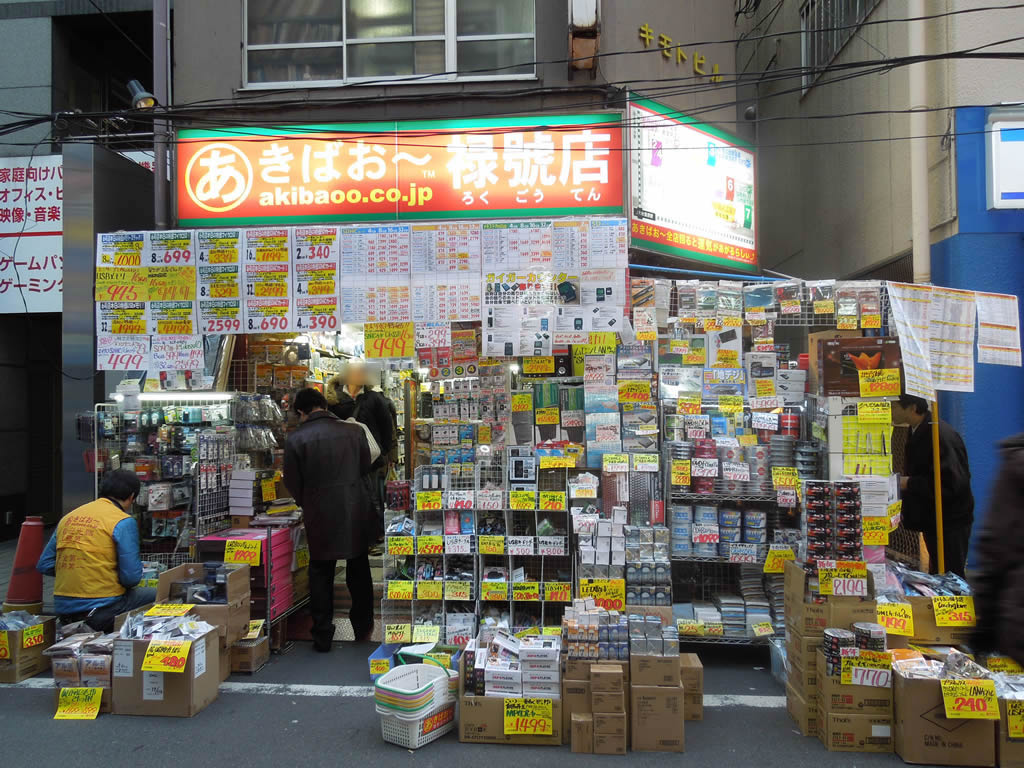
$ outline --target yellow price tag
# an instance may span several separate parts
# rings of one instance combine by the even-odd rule
[[[706,361],[706,354],[704,350],[698,350],[694,351],[690,351],[683,355],[683,361],[684,365],[698,365],[703,366]]]
[[[887,515],[883,517],[869,516],[862,517],[863,539],[863,544],[867,546],[888,546],[890,528],[890,519]]]
[[[841,670],[841,684],[848,685],[866,685],[874,687],[889,687],[891,682],[892,662],[891,654],[887,652],[879,652],[861,649],[856,656],[842,657]]]
[[[9,640],[7,631],[0,631],[0,660],[5,660],[11,657]]]
[[[512,413],[533,411],[533,398],[532,393],[516,393],[511,396],[511,409]]]
[[[41,623],[25,628],[22,632],[22,648],[27,649],[44,644],[44,625]]]
[[[800,482],[796,467],[772,467],[772,476],[774,488],[796,488]]]
[[[444,600],[472,600],[472,582],[466,581],[446,581],[444,584]]]
[[[560,418],[560,414],[558,406],[548,406],[550,407],[538,408],[535,412],[535,424],[540,425],[555,425],[559,424]]]
[[[481,535],[478,541],[479,554],[486,555],[505,555],[505,537],[498,535]],[[534,509],[531,505],[530,509]]]
[[[620,403],[647,402],[651,400],[651,388],[649,380],[618,380],[618,398]]]
[[[552,699],[518,698],[506,698],[502,700],[504,705],[503,720],[503,734],[508,735],[549,735],[553,734]]]
[[[385,674],[390,670],[391,666],[390,659],[384,658],[386,659],[370,659],[370,674],[374,676]]]
[[[739,354],[737,350],[727,349],[718,349],[716,356],[716,361],[712,367],[719,368],[732,368],[739,367]]]
[[[690,345],[688,340],[672,339],[669,342],[669,354],[675,354],[684,355],[689,352]]]
[[[878,603],[876,607],[876,619],[879,624],[885,627],[888,634],[910,637],[914,635],[914,623],[912,606],[908,603]]]
[[[260,566],[262,541],[249,539],[228,539],[225,545],[224,563],[244,564],[254,567]]]
[[[566,496],[565,492],[557,491],[541,491],[539,497],[539,508],[542,510],[551,511],[562,510],[566,509]]]
[[[580,579],[580,598],[593,598],[597,606],[610,610],[622,610],[625,605],[625,579]]]
[[[971,627],[976,625],[976,617],[973,596],[937,596],[932,598],[932,602],[936,625],[940,627]]]
[[[477,440],[480,445],[489,445],[492,440],[492,430],[491,425],[487,424],[478,425],[477,432]]]
[[[602,468],[604,473],[620,473],[629,471],[629,459],[628,454],[610,454],[604,454],[602,461]]]
[[[276,481],[272,478],[268,478],[261,481],[261,496],[263,502],[268,502],[276,500]]]
[[[442,600],[443,592],[444,583],[440,581],[422,581],[416,583],[416,591],[417,599],[422,600]]]
[[[554,357],[550,356],[539,356],[535,357],[524,357],[522,361],[522,374],[535,375],[553,374],[555,370]]]
[[[726,316],[720,319],[723,327],[730,327],[734,328],[741,327],[743,323],[743,318],[739,316]]]
[[[517,582],[512,584],[512,600],[520,602],[535,602],[540,601],[540,586],[539,582]]]
[[[724,625],[720,622],[709,622],[705,624],[705,634],[708,636],[717,636],[719,637],[724,636]]]
[[[410,580],[395,580],[387,582],[387,599],[392,600],[412,600],[413,596],[414,582]]]
[[[691,465],[690,460],[683,460],[673,459],[671,463],[671,484],[678,486],[689,486],[691,483]]]
[[[758,436],[755,434],[744,434],[746,435],[741,435],[737,438],[740,445],[743,446],[749,447],[758,445]]]
[[[899,369],[875,369],[858,371],[860,397],[878,397],[899,396],[901,387],[900,374]]]
[[[555,626],[547,626],[542,629],[542,635],[549,636],[561,636],[562,632],[561,627]]]
[[[412,634],[411,624],[387,624],[385,627],[384,639],[385,643],[407,643],[411,642]]]
[[[700,394],[694,394],[682,395],[678,397],[677,402],[676,413],[682,415],[701,414],[702,399]]]
[[[861,328],[866,329],[877,329],[881,327],[881,315],[877,313],[870,313],[861,315]]]
[[[835,302],[832,300],[816,300],[813,305],[813,310],[814,314],[834,314],[835,310]]]
[[[307,547],[302,547],[296,551],[296,563],[298,568],[300,569],[308,567],[310,560],[309,551]]]
[[[535,492],[531,491],[509,491],[509,506],[511,510],[530,511],[536,509],[536,499]]]
[[[421,643],[438,642],[440,635],[440,627],[436,625],[417,625],[413,627],[412,638],[412,643]]]
[[[1020,700],[1006,700],[1005,703],[1007,714],[1007,725],[1008,735],[1010,739],[1024,739],[1024,701]]]
[[[195,607],[194,604],[157,604],[146,611],[145,616],[170,617],[177,617],[186,615]]]
[[[262,633],[265,622],[265,620],[249,620],[246,633],[242,639],[245,640],[251,640],[258,639]]]
[[[752,625],[751,624],[753,632],[756,637],[770,636],[775,634],[774,628],[771,622],[759,622]]]
[[[417,545],[417,554],[426,555],[434,555],[443,553],[443,536],[421,536],[416,539]]]
[[[945,714],[948,719],[972,719],[999,720],[999,710],[994,680],[974,679],[958,680],[940,680]]]
[[[776,389],[775,380],[772,378],[759,378],[755,380],[755,389],[756,397],[776,397]]]
[[[576,458],[573,456],[541,456],[539,462],[541,469],[576,468]]]
[[[718,397],[718,409],[723,413],[738,413],[743,411],[743,397],[738,395],[722,395]]]
[[[770,545],[763,568],[763,573],[784,573],[785,561],[794,561],[796,558],[792,548],[786,546],[776,545]]]
[[[103,688],[95,687],[78,687],[76,688],[61,688],[59,694],[58,707],[53,719],[58,720],[91,720],[96,718],[101,707]]]
[[[993,672],[1002,672],[1012,674],[1020,674],[1024,673],[1024,668],[1013,659],[1007,656],[991,655],[986,660],[986,667]]]
[[[434,511],[442,509],[442,491],[438,490],[434,491],[416,491],[416,507],[417,511]]]
[[[801,303],[799,299],[780,300],[781,314],[799,314],[801,306]]]
[[[504,601],[508,600],[508,586],[507,582],[494,582],[484,581],[480,583],[481,591],[481,599],[485,601]]]
[[[679,635],[684,636],[705,636],[706,632],[705,623],[692,620],[677,619],[677,630]]]
[[[892,410],[890,401],[866,401],[857,403],[857,419],[859,423],[879,424],[888,425],[892,423]]]
[[[141,667],[141,671],[179,673],[184,672],[188,655],[191,645],[191,641],[151,640],[148,645]]]
[[[567,582],[546,582],[544,585],[544,600],[550,602],[571,602],[571,584]]]
[[[387,550],[389,555],[412,555],[414,552],[414,539],[410,536],[395,536],[387,538]]]

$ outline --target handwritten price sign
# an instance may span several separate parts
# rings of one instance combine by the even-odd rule
[[[912,606],[907,603],[878,603],[876,609],[876,618],[878,623],[885,627],[888,634],[912,637],[914,633],[914,624]]]
[[[938,596],[932,598],[936,626],[942,627],[971,627],[976,625],[976,617],[973,596]]]
[[[858,371],[860,397],[880,397],[899,396],[901,387],[899,369],[876,369]]]
[[[696,524],[696,523],[692,525],[692,541],[695,543],[719,543],[719,529],[717,525]]]
[[[576,456],[541,456],[539,461],[541,469],[576,468]]]
[[[396,580],[388,582],[387,593],[387,599],[392,600],[411,600],[413,596],[414,582],[410,580]]]
[[[194,608],[194,604],[157,604],[145,612],[146,616],[169,617],[174,617],[183,616],[187,614]]]
[[[738,395],[722,395],[718,397],[718,409],[723,413],[739,413],[743,411],[743,397]]]
[[[1008,735],[1010,739],[1024,739],[1024,701],[1018,700],[1006,700],[1005,704],[1007,712],[1007,725]]]
[[[562,510],[566,509],[566,493],[557,491],[540,491],[540,510]]]
[[[478,541],[480,554],[489,555],[505,555],[505,537],[498,535],[484,535],[479,537]]]
[[[509,491],[509,506],[511,510],[530,511],[536,509],[536,496],[534,491]]]
[[[414,322],[383,322],[381,323],[368,323],[364,325],[364,344],[367,358],[400,358],[413,357],[415,353],[415,339]]]
[[[450,581],[445,583],[444,588],[444,600],[472,600],[472,583],[468,581]]]
[[[555,406],[535,409],[535,424],[540,425],[555,425],[559,424],[560,416],[559,408]]]
[[[972,719],[999,720],[999,711],[994,680],[968,679],[970,680],[940,680],[945,714],[948,719]]]
[[[701,394],[693,394],[691,395],[682,395],[678,397],[676,413],[685,415],[688,414],[701,414]]]
[[[773,625],[769,622],[759,622],[751,625],[752,630],[755,637],[760,637],[774,635],[775,633]]]
[[[1010,674],[1023,674],[1024,670],[1018,662],[1007,656],[990,655],[986,660],[985,666],[990,670],[994,672],[1004,672]]]
[[[43,645],[44,641],[44,625],[40,623],[26,628],[22,632],[22,648],[27,649],[38,646]]]
[[[424,600],[441,600],[443,595],[443,582],[439,581],[425,581],[416,583],[416,589],[417,599]]]
[[[150,640],[141,667],[141,671],[182,673],[185,668],[189,651],[191,646],[191,641],[166,641]]]
[[[628,454],[604,454],[602,461],[602,468],[605,473],[623,473],[629,471],[629,458]]]
[[[772,467],[772,475],[773,485],[776,489],[781,488],[797,488],[799,479],[796,467]]]
[[[416,507],[417,511],[434,511],[442,509],[442,491],[416,491]]]
[[[389,555],[412,555],[414,552],[414,539],[410,536],[395,536],[387,538],[387,551]]]
[[[757,563],[757,545],[753,544],[747,544],[733,543],[729,545],[729,563]]]
[[[457,534],[455,535],[445,535],[445,550],[447,554],[472,554],[472,536],[463,534]]]
[[[59,694],[58,707],[53,719],[58,720],[91,720],[96,718],[100,709],[102,698],[103,688],[95,687],[80,687],[76,688],[61,688]]]
[[[531,393],[514,393],[511,398],[511,410],[513,413],[533,411],[533,398]]]
[[[625,579],[580,579],[580,597],[585,598],[589,597],[594,599],[596,605],[607,610],[622,610],[625,605]]]
[[[536,602],[540,600],[540,584],[537,582],[517,582],[512,584],[512,597],[513,601],[522,602]]]
[[[890,527],[890,517],[864,516],[862,519],[862,528],[863,532],[862,536],[863,544],[869,546],[888,546]]]
[[[9,659],[11,655],[10,650],[9,636],[7,631],[0,631],[0,660],[4,660]]]
[[[841,668],[841,684],[852,685],[864,685],[872,687],[889,687],[891,683],[891,654],[887,652],[877,652],[866,650],[859,650],[858,655],[843,657]]]
[[[771,544],[763,568],[764,573],[774,574],[784,573],[785,561],[792,561],[796,559],[795,554],[790,546]]]
[[[689,486],[691,483],[691,465],[690,460],[682,460],[674,459],[671,464],[671,484],[677,486]]]
[[[538,554],[545,556],[562,556],[566,554],[566,542],[565,537],[559,536],[540,536],[537,541],[538,545]]]
[[[481,582],[481,599],[485,601],[504,601],[508,600],[508,584],[505,582],[486,582]]]
[[[534,555],[534,537],[530,536],[510,536],[506,538],[507,544],[507,550],[509,555]]]
[[[659,460],[660,458],[658,454],[638,454],[632,454],[633,467],[633,471],[638,472],[659,472]]]
[[[759,378],[755,380],[755,389],[756,397],[776,397],[776,389],[775,380],[772,378]]]
[[[263,502],[268,502],[276,500],[276,481],[272,478],[268,478],[261,481],[261,497]]]
[[[651,400],[651,389],[649,380],[620,380],[618,383],[618,397],[620,403],[647,402]]]
[[[445,509],[468,510],[472,509],[474,505],[474,492],[465,490],[450,490],[445,495]]]
[[[411,624],[386,624],[384,634],[386,643],[406,643],[411,642],[412,634]]]
[[[440,635],[440,627],[436,625],[417,625],[413,627],[412,636],[412,643],[425,643],[438,642]]]
[[[750,472],[748,463],[730,462],[723,462],[722,467],[723,477],[728,480],[748,482],[750,479]]]
[[[248,622],[247,631],[242,639],[247,640],[251,640],[258,639],[262,633],[265,622],[265,620],[252,620]]]
[[[719,463],[718,459],[702,458],[695,458],[690,460],[691,468],[691,473],[693,477],[704,477],[717,478],[719,473]]]
[[[857,403],[857,419],[859,423],[878,424],[888,425],[892,423],[892,407],[888,401],[868,401]]]
[[[566,582],[548,582],[544,584],[544,597],[545,601],[554,602],[571,602],[571,585]]]
[[[417,538],[417,554],[426,555],[434,555],[443,553],[443,536],[422,536]]]
[[[536,357],[527,357],[523,358],[522,370],[523,374],[530,375],[539,375],[554,374],[555,369],[554,358],[551,356],[538,356]]]
[[[506,698],[502,700],[504,705],[503,718],[503,734],[508,735],[526,734],[531,735],[551,735],[553,732],[552,699],[516,698]]]
[[[240,539],[229,539],[226,543],[225,548],[224,563],[246,564],[255,567],[260,565],[261,546],[262,542],[258,540]]]

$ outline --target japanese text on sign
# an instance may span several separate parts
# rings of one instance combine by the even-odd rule
[[[228,539],[225,546],[224,562],[250,565],[252,567],[260,566],[261,556],[262,541],[247,539]]]
[[[975,719],[998,720],[1000,716],[994,680],[982,679],[954,680],[940,680],[945,714],[948,719]]]
[[[382,323],[367,323],[364,327],[364,344],[367,358],[396,358],[413,357],[415,353],[415,341],[414,322],[384,322]]]
[[[551,735],[553,731],[552,712],[552,699],[516,698],[504,698],[503,703],[503,734],[508,735],[522,734],[535,735]]]
[[[622,610],[625,604],[625,581],[621,579],[580,579],[580,597],[587,598],[593,598],[597,606],[610,610]]]
[[[192,642],[187,640],[180,641],[162,640],[150,640],[141,667],[141,671],[180,673],[184,672]]]
[[[54,716],[54,720],[77,720],[81,719],[88,720],[95,719],[99,712],[102,700],[103,688],[97,687],[77,687],[73,688],[60,688],[57,711]]]
[[[932,598],[936,626],[941,627],[966,627],[975,626],[976,618],[973,597],[969,596],[937,596]]]
[[[899,396],[901,388],[900,371],[895,369],[858,370],[860,397],[878,397]]]
[[[912,637],[914,633],[913,607],[908,603],[888,603],[878,602],[876,609],[876,619],[878,623],[885,627],[888,634]]]

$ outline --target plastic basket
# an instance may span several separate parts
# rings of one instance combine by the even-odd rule
[[[415,719],[408,720],[390,715],[381,715],[381,726],[382,738],[386,742],[410,749],[416,749],[437,739],[454,729],[455,723],[455,701],[450,701],[431,708]]]
[[[375,682],[374,691],[377,712],[383,715],[389,715],[405,720],[415,720],[431,709],[453,701],[449,686],[449,673],[440,666],[424,664],[411,664],[395,668],[383,675]]]

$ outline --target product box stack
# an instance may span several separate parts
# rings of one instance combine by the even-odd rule
[[[236,469],[232,471],[229,489],[229,509],[233,527],[247,527],[252,517],[262,513],[276,497],[275,469]],[[270,492],[271,486],[275,487],[273,493]]]
[[[621,678],[623,695],[630,680],[629,662],[607,661],[592,661],[588,659],[566,657],[563,664],[562,701],[564,743],[570,743],[573,752],[590,753],[594,752],[595,740],[593,686],[592,674],[595,667],[604,670],[604,685],[608,685],[607,678],[610,670],[617,670]],[[605,710],[614,697],[610,696],[598,696],[598,706]],[[628,721],[629,707],[628,696],[622,695],[624,712]],[[602,749],[612,748],[614,739],[602,739]],[[603,718],[600,724],[606,731],[610,721]],[[617,714],[603,712],[599,714]]]
[[[863,529],[867,529],[870,524],[869,517],[876,522],[886,518],[889,529],[895,529],[899,522],[899,518],[892,519],[891,515],[899,498],[898,475],[842,475],[841,481],[858,483],[860,488],[860,507]],[[868,570],[873,576],[876,583],[884,583],[885,561],[886,546],[882,545],[863,545],[863,554]]]
[[[560,659],[561,637],[529,635],[520,640],[519,659],[522,675],[522,695],[526,698],[538,698],[561,699]]]
[[[626,709],[626,688],[623,671],[619,665],[593,664],[590,671],[591,681],[591,712],[593,739],[592,752],[596,754],[606,754],[621,755],[626,753],[628,744],[628,731]],[[585,751],[577,748],[573,743],[573,751]],[[574,719],[573,726],[575,734],[577,724]]]
[[[103,688],[99,713],[111,713],[112,699],[111,689],[113,658],[113,643],[118,634],[112,633],[103,635],[87,631],[69,636],[51,645],[44,653],[51,659],[57,704],[59,704],[60,688]]]
[[[252,601],[252,612],[260,616],[267,615],[269,606],[269,619],[274,620],[293,605],[294,591],[292,579],[293,545],[290,526],[281,527],[235,529],[204,537],[199,541],[199,550],[203,560],[223,560],[227,542],[233,540],[256,541],[260,543],[258,563],[251,568],[249,582]]]
[[[676,647],[676,652],[658,656],[646,654],[630,654],[630,683],[631,742],[633,751],[685,752],[685,692],[682,682],[682,661]],[[688,675],[694,675],[693,666],[688,666]]]

